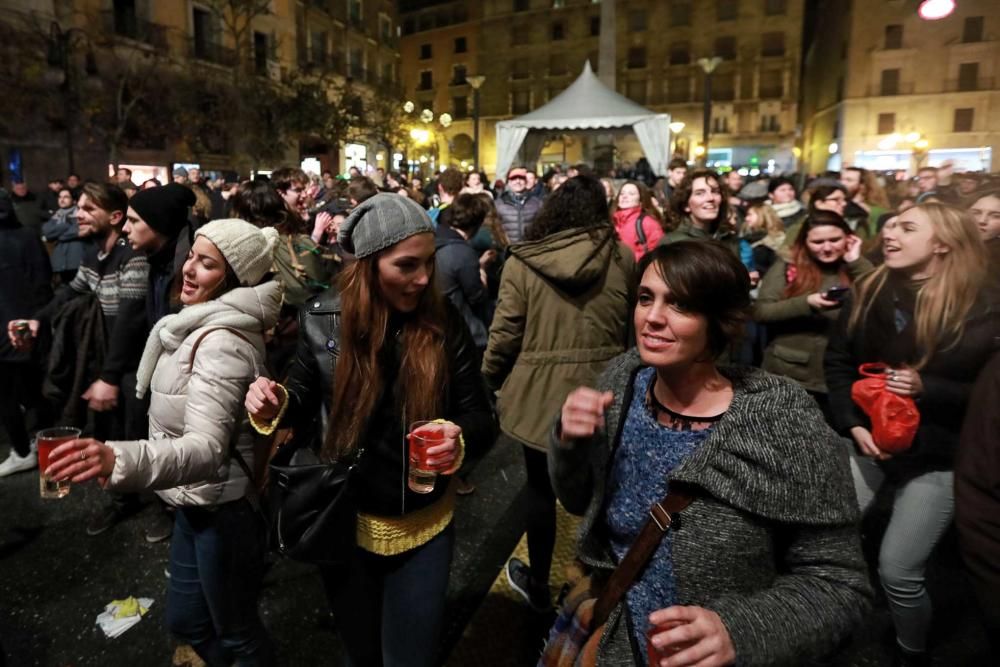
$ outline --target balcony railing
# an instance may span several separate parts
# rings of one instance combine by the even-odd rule
[[[880,84],[875,85],[868,87],[868,96],[876,97],[881,96],[886,96],[909,95],[913,94],[915,90],[915,86],[914,82],[900,82],[895,88],[888,86],[884,87]]]
[[[102,16],[104,29],[108,34],[112,34],[146,44],[164,52],[168,49],[167,30],[166,26],[139,19],[133,15],[117,13],[112,10],[104,10]]]
[[[216,42],[205,40],[198,40],[193,38],[189,40],[190,56],[196,59],[227,67],[233,67],[236,63],[236,54],[234,49],[224,46]]]
[[[993,77],[985,77],[981,76],[974,79],[950,79],[945,81],[945,88],[946,92],[962,92],[992,90],[995,89],[996,81]]]

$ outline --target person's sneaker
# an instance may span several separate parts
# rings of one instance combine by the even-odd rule
[[[18,455],[12,448],[7,458],[0,464],[0,477],[5,477],[20,472],[31,470],[37,468],[37,455],[35,451],[31,451],[23,457]]]
[[[92,536],[97,536],[107,531],[125,518],[127,513],[113,505],[101,509],[89,522],[86,528],[87,535]]]
[[[512,588],[525,599],[534,611],[542,613],[551,610],[551,598],[547,587],[540,586],[535,583],[528,565],[516,557],[512,557],[508,562],[505,569],[507,579]]]
[[[145,540],[149,543],[156,543],[164,541],[171,537],[173,525],[173,514],[163,507],[156,507],[145,531]]]

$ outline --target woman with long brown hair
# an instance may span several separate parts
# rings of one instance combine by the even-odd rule
[[[831,336],[826,353],[825,371],[835,426],[853,439],[851,466],[860,508],[867,511],[883,483],[891,484],[895,491],[891,517],[880,545],[879,572],[896,630],[899,664],[914,665],[928,664],[927,646],[933,608],[924,582],[928,558],[952,521],[954,507],[953,480],[954,459],[969,393],[978,373],[995,350],[1000,332],[1000,315],[995,297],[984,289],[985,251],[974,222],[965,212],[939,203],[924,203],[911,208],[886,224],[880,236],[886,263],[857,282],[841,313],[837,331]],[[890,393],[916,400],[921,420],[910,448],[890,455],[873,437],[870,421],[850,397],[853,383],[859,379],[859,364],[879,361],[889,365],[885,386]]]
[[[358,259],[340,273],[338,286],[317,297],[302,313],[299,345],[287,379],[281,385],[261,377],[249,389],[245,404],[257,429],[266,433],[281,425],[302,430],[296,437],[305,437],[311,423],[321,422],[324,435],[317,439],[324,460],[357,460],[358,517],[357,546],[343,567],[321,571],[350,665],[439,665],[438,642],[454,539],[453,516],[455,500],[452,474],[461,466],[465,446],[483,448],[493,443],[494,427],[491,408],[477,366],[478,357],[467,329],[459,314],[442,297],[434,282],[434,233],[428,214],[415,202],[391,193],[381,193],[361,203],[340,228],[338,241]],[[413,490],[407,443],[414,422],[438,419],[441,443],[428,448],[426,465],[439,473],[431,489]]]
[[[632,250],[637,262],[649,250],[655,247],[665,233],[662,215],[656,206],[651,190],[644,184],[638,181],[629,180],[622,185],[611,206],[611,215],[620,240]]]
[[[790,260],[778,260],[764,277],[754,309],[755,322],[767,324],[769,341],[764,354],[762,369],[794,379],[815,397],[823,408],[827,406],[823,362],[828,337],[840,311],[841,303],[852,282],[873,268],[869,261],[861,256],[861,240],[853,234],[841,216],[831,211],[816,211],[806,218],[792,247]]]

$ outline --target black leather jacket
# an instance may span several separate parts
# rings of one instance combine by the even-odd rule
[[[332,381],[340,347],[340,296],[334,288],[307,302],[299,314],[300,330],[297,349],[284,384],[289,396],[289,404],[281,424],[311,433],[321,443],[332,398]],[[369,420],[360,469],[360,511],[383,516],[399,516],[431,504],[443,494],[447,484],[439,482],[430,494],[415,494],[407,488],[406,424],[396,395],[398,364],[386,369],[386,383],[393,394],[379,400]],[[461,427],[467,450],[466,456],[474,455],[491,446],[496,436],[496,422],[479,369],[478,354],[462,318],[450,303],[446,303],[445,337],[449,375],[444,388],[444,414],[439,416]],[[397,358],[394,350],[387,350],[387,360]],[[387,344],[395,345],[395,339],[388,339]]]

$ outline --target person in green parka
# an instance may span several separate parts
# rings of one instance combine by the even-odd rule
[[[815,211],[804,220],[792,245],[789,259],[776,261],[763,278],[754,308],[754,320],[766,324],[769,342],[765,350],[762,368],[767,371],[793,379],[816,398],[822,408],[827,411],[827,389],[824,376],[823,361],[829,334],[839,315],[842,300],[855,280],[872,269],[872,264],[861,255],[862,240],[854,234],[841,216],[831,211]]]
[[[728,200],[730,195],[724,182],[714,170],[702,168],[688,172],[679,186],[673,190],[670,202],[669,218],[674,228],[661,239],[660,244],[667,244],[685,240],[714,240],[720,242],[739,257],[739,240],[736,228],[730,221]]]
[[[522,243],[511,246],[501,279],[498,302],[490,330],[481,373],[492,390],[499,390],[498,408],[503,435],[523,447],[528,481],[527,534],[530,566],[513,557],[505,568],[509,582],[535,610],[544,611],[552,607],[548,581],[556,534],[555,497],[549,481],[546,454],[552,420],[569,391],[582,384],[593,382],[609,361],[627,348],[635,268],[633,252],[619,242],[610,218],[603,186],[593,177],[581,175],[570,179],[549,196]]]

